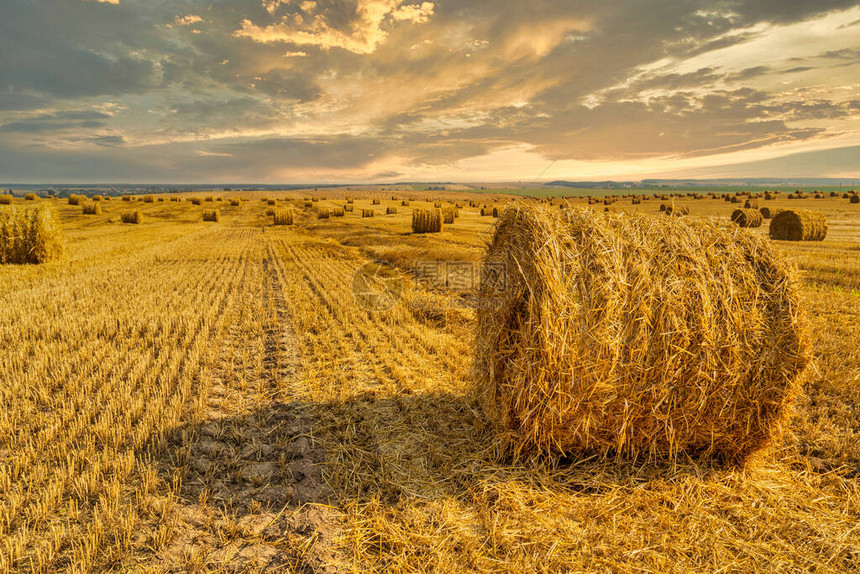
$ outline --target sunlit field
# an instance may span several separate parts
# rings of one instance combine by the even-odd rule
[[[477,401],[473,382],[476,270],[494,230],[492,209],[531,199],[495,192],[410,190],[375,191],[223,192],[102,200],[99,214],[87,215],[64,199],[14,200],[0,211],[47,203],[62,225],[64,257],[38,265],[0,265],[0,572],[423,572],[725,572],[858,571],[860,562],[860,205],[841,196],[760,201],[761,207],[818,210],[827,217],[829,233],[823,242],[773,242],[798,269],[814,354],[784,437],[740,469],[705,457],[666,462],[578,456],[516,460],[499,455],[494,435]],[[575,197],[565,207],[664,216],[660,204],[726,225],[737,204],[718,198],[621,199],[606,205]],[[440,233],[412,234],[412,210],[459,207],[457,218]],[[366,270],[383,270],[383,285],[398,285],[388,298],[365,298]],[[293,209],[294,225],[273,225],[273,211]],[[427,270],[459,268],[459,281],[441,281]],[[139,209],[142,223],[122,223],[122,213]],[[220,221],[204,221],[203,213],[218,209]],[[768,219],[751,233],[767,236]]]

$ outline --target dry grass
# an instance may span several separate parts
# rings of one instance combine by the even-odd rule
[[[63,240],[61,230],[54,217],[53,212],[44,206],[24,208],[11,208],[0,211],[0,264],[40,264],[59,258],[63,252]]]
[[[131,224],[141,224],[143,221],[143,214],[141,210],[128,210],[121,213],[121,222]]]
[[[145,226],[94,225],[76,209],[56,208],[71,248],[63,262],[44,266],[6,266],[0,270],[0,500],[0,572],[167,572],[331,571],[364,572],[468,571],[481,572],[855,572],[860,544],[860,440],[860,354],[855,343],[860,337],[860,220],[846,198],[816,200],[831,225],[827,242],[775,242],[775,246],[802,267],[802,290],[817,357],[784,437],[740,471],[703,459],[658,463],[604,460],[580,456],[519,462],[497,459],[492,429],[475,399],[470,380],[474,347],[474,293],[456,290],[447,282],[429,292],[412,274],[416,261],[469,262],[479,259],[489,238],[488,221],[469,208],[444,234],[407,234],[410,212],[374,219],[347,217],[306,229],[269,227],[256,194],[253,206],[231,215],[231,226],[199,226],[200,211],[187,203],[139,207],[148,218]],[[403,296],[391,309],[371,313],[356,303],[351,280],[369,258],[391,261],[404,271]],[[729,222],[722,197],[696,200],[696,214]],[[619,201],[615,210],[636,214],[642,207]],[[360,192],[355,204],[368,206],[371,197]],[[489,201],[485,195],[471,194],[467,201]],[[298,199],[298,193],[277,192],[280,198]],[[675,198],[679,208],[695,199]],[[771,207],[785,208],[784,194]]]
[[[798,296],[791,269],[761,239],[690,220],[595,215],[587,210],[558,210],[525,206],[507,211],[494,236],[486,261],[507,270],[505,286],[488,281],[481,294],[489,304],[479,306],[476,371],[477,386],[487,414],[498,428],[502,449],[515,455],[541,453],[614,455],[650,460],[687,453],[714,454],[740,463],[780,434],[787,406],[798,392],[798,377],[810,359],[800,317]]]
[[[773,217],[770,224],[770,238],[779,240],[800,241],[821,241],[825,239],[828,229],[826,218],[822,213],[816,211],[802,210],[785,210]]]

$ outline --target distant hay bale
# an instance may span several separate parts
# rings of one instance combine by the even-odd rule
[[[213,202],[214,200],[214,196],[205,196],[204,201],[207,202]]]
[[[266,216],[274,216],[276,212],[276,209],[272,207],[268,207],[265,212]]]
[[[230,206],[235,207],[241,207],[241,200],[237,199],[231,199],[229,203],[230,203]]]
[[[491,213],[492,217],[497,218],[500,216],[500,212],[498,208],[497,207],[493,207]]]
[[[139,210],[128,210],[121,213],[121,219],[122,223],[135,224],[141,224],[143,220],[143,213]]]
[[[353,204],[354,202],[354,198],[348,197],[346,199],[346,203],[349,204]]]
[[[40,264],[59,258],[63,252],[61,228],[54,218],[52,211],[43,204],[38,206],[23,208],[12,208],[0,210],[0,264]]]
[[[27,201],[35,201],[39,198],[38,197],[35,193],[28,193],[24,195],[24,200]]]
[[[667,208],[666,204],[661,204],[659,208],[660,213],[661,212],[665,212],[667,209]]]
[[[71,205],[75,206],[79,206],[86,200],[85,196],[74,195],[70,195],[68,198],[68,204]]]
[[[3,194],[1,195],[0,196],[0,205],[11,205],[13,202],[13,196],[8,194]]]
[[[413,233],[437,233],[443,231],[443,215],[441,209],[434,208],[432,209],[415,209],[412,213],[412,229]]]
[[[642,203],[642,199],[638,197],[633,197],[631,201],[631,204],[634,205],[639,205]]]
[[[739,197],[736,195],[730,197],[730,202],[734,204],[735,203],[740,203],[740,197]]]
[[[680,217],[689,215],[690,211],[688,207],[677,207],[672,205],[668,205],[665,210],[665,214],[669,216]]]
[[[762,213],[756,209],[736,209],[731,215],[731,221],[739,226],[739,227],[750,228],[760,227],[762,223],[763,217]]]
[[[749,199],[745,201],[744,205],[744,209],[757,209],[759,208],[759,204],[757,200],[755,199]]]
[[[362,217],[365,218],[369,218],[374,217],[375,213],[376,212],[372,209],[362,209]]]
[[[443,218],[443,224],[453,224],[455,221],[455,213],[454,208],[446,208],[442,210]]]
[[[133,201],[132,200],[132,196],[128,195],[123,195],[122,197],[122,201],[129,202]]]
[[[318,197],[314,197],[310,200],[313,202],[319,202],[320,200],[320,198]]]
[[[800,241],[823,241],[828,233],[828,227],[825,216],[821,212],[805,210],[785,210],[775,215],[772,219],[770,225],[770,238],[777,240]]]
[[[82,204],[82,214],[87,215],[98,215],[102,214],[102,208],[100,203],[96,202],[86,202]]]
[[[765,192],[764,197],[764,198],[766,201],[773,200],[775,199],[775,195],[769,192]]]
[[[346,204],[343,208],[346,213],[350,213],[354,212],[354,204]]]
[[[331,209],[331,216],[334,217],[344,217],[345,215],[345,211],[344,207],[335,207]]]
[[[860,195],[856,194],[850,196],[849,203],[854,204],[860,203]]]
[[[173,196],[175,197],[171,197],[170,200],[172,202],[180,202],[183,200],[179,197]]]
[[[199,198],[190,198],[189,202],[190,201],[193,205],[198,205],[198,206],[202,204],[202,200]]]
[[[496,430],[502,451],[517,458],[543,454],[573,454],[624,457],[643,460],[673,458],[682,453],[711,456],[740,463],[780,435],[790,402],[800,389],[799,377],[809,360],[809,347],[801,319],[798,290],[792,269],[767,242],[746,231],[721,227],[702,220],[606,214],[580,209],[554,210],[520,203],[504,212],[486,256],[478,305],[474,381],[480,404]]]
[[[104,196],[100,195],[95,195],[90,199],[95,202],[99,202],[104,201]]]
[[[146,203],[154,203],[155,201],[155,199],[153,195],[148,195],[143,197],[143,202]]]
[[[272,199],[268,199],[270,200],[267,200],[267,205],[271,206],[275,206],[276,204],[276,200]]]
[[[317,212],[317,219],[329,219],[331,215],[330,210],[327,208],[319,208]]]
[[[217,209],[213,210],[204,210],[203,215],[203,222],[221,222],[221,212]]]
[[[390,207],[390,206],[386,208],[386,214],[389,215],[394,215],[398,213],[398,211],[396,207]]]
[[[783,210],[776,208],[760,207],[759,211],[761,214],[763,219],[770,219]]]
[[[379,199],[372,199],[372,205],[379,205],[381,204],[381,200]]]
[[[273,211],[273,225],[278,226],[292,226],[294,223],[294,214],[292,209],[278,209]]]
[[[401,206],[406,207],[408,207],[410,204],[410,202],[406,200],[402,200],[404,201],[401,201]]]

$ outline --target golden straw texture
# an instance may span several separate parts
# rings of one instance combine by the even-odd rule
[[[740,463],[780,433],[791,400],[799,390],[798,378],[809,359],[793,272],[766,242],[738,228],[721,228],[701,220],[599,214],[586,209],[552,210],[523,204],[504,211],[487,254],[478,315],[475,370],[476,388],[488,418],[496,427],[503,450],[516,456],[546,453],[596,453],[607,456],[655,459],[676,457],[680,452],[710,455]],[[505,285],[487,281],[489,269],[496,273],[505,268]]]
[[[805,210],[786,210],[775,215],[772,219],[770,225],[770,238],[778,240],[803,241],[823,241],[828,233],[828,227],[825,216],[821,212]]]

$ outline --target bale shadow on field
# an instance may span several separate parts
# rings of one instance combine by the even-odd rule
[[[165,476],[182,475],[177,510],[181,520],[175,537],[157,556],[157,564],[168,572],[185,568],[190,554],[197,552],[201,560],[229,571],[243,571],[253,567],[320,572],[341,561],[338,546],[345,509],[375,503],[394,509],[418,501],[454,499],[466,505],[491,504],[506,492],[520,489],[597,496],[640,487],[653,480],[665,481],[691,475],[704,479],[728,468],[714,461],[658,462],[612,461],[589,457],[515,459],[500,457],[491,431],[472,398],[451,393],[407,394],[384,396],[367,391],[344,401],[320,403],[273,403],[270,407],[239,416],[216,419],[178,429],[163,460]]]

